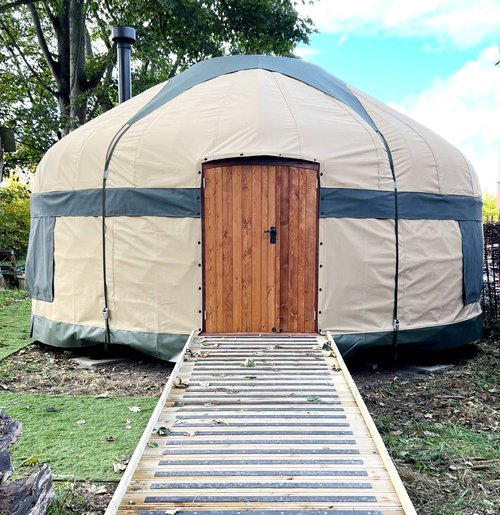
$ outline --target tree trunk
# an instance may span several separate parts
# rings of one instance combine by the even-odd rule
[[[85,71],[85,43],[84,39],[85,31],[85,23],[84,0],[70,0],[69,9],[69,51],[70,109],[70,128],[74,129],[86,122],[85,118],[87,103],[83,93],[85,89],[86,82]]]

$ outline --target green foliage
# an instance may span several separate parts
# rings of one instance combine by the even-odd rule
[[[28,186],[19,182],[16,177],[7,181],[5,186],[0,188],[0,248],[14,249],[16,256],[25,256],[27,251],[29,235],[30,221],[30,190]]]
[[[19,168],[33,170],[49,147],[68,132],[117,104],[116,79],[112,74],[116,63],[116,49],[110,38],[110,28],[114,25],[130,25],[137,28],[137,42],[133,48],[133,90],[135,94],[171,77],[198,61],[209,57],[240,53],[259,53],[290,56],[298,43],[307,43],[314,29],[311,19],[298,15],[295,0],[109,0],[102,2],[95,0],[72,0],[70,9],[70,0],[45,0],[3,9],[0,18],[0,124],[16,130],[19,151],[5,155],[6,175]]]
[[[120,479],[121,473],[114,470],[114,464],[124,462],[133,451],[147,423],[157,401],[153,398],[122,397],[114,398],[98,398],[87,396],[58,396],[3,392],[0,399],[0,409],[23,423],[23,431],[20,440],[12,449],[12,454],[16,471],[22,472],[39,463],[49,463],[55,479],[70,480],[113,481]],[[128,409],[132,406],[140,406],[141,412],[132,412]]]
[[[24,347],[31,343],[30,336],[30,323],[31,303],[26,292],[22,290],[6,290],[0,292],[0,379],[7,376],[8,372],[1,363],[2,359]]]
[[[76,513],[88,513],[88,502],[76,489],[74,483],[68,482],[67,483],[55,484],[54,487],[55,496],[45,515],[72,515]]]
[[[7,307],[13,304],[20,303],[29,299],[29,295],[27,291],[18,289],[8,289],[4,290],[0,290],[0,309]]]
[[[490,193],[485,193],[483,200],[483,205],[482,209],[483,219],[484,222],[498,222],[498,210],[496,206],[496,197]]]

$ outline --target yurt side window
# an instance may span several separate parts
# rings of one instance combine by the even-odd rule
[[[32,217],[31,224],[29,242],[26,265],[26,287],[33,299],[49,302],[53,302],[54,294],[54,233],[56,217]]]
[[[481,222],[469,220],[465,221],[461,220],[459,223],[462,240],[463,274],[464,300],[465,304],[471,304],[479,301],[482,289],[483,281],[483,257],[482,253],[483,245],[483,235]]]

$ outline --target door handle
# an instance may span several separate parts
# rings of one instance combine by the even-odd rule
[[[269,243],[272,244],[276,244],[277,240],[277,231],[276,226],[271,226],[269,230],[264,230],[264,233],[268,233],[270,234],[270,238]]]

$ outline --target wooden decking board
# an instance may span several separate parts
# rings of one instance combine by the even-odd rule
[[[170,391],[156,411],[155,425],[168,428],[168,435],[149,434],[149,445],[144,444],[131,472],[127,491],[112,501],[106,514],[133,515],[197,515],[292,515],[307,514],[354,515],[415,514],[403,488],[397,480],[371,424],[365,407],[349,380],[347,369],[323,337],[253,336],[239,337],[203,336],[192,344],[184,362],[177,369],[177,377],[169,380]],[[254,366],[242,367],[246,358],[254,360]]]
[[[294,510],[293,511],[287,510],[256,510],[249,511],[245,510],[231,511],[233,510],[215,511],[187,511],[184,510],[180,511],[176,511],[176,515],[197,515],[201,514],[206,515],[299,515],[303,512]],[[381,511],[363,510],[312,510],[307,513],[313,515],[382,515]],[[141,511],[139,515],[171,515],[171,512],[161,511]]]

